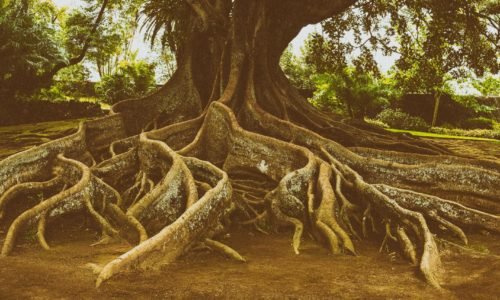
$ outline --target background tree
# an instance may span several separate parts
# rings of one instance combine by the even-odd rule
[[[292,45],[290,44],[285,50],[282,55],[280,59],[280,66],[287,77],[294,86],[299,89],[304,90],[312,90],[314,85],[312,81],[313,70],[310,66],[304,62],[302,58],[295,55],[292,51]]]
[[[464,70],[471,71],[480,76],[486,71],[495,73],[499,71],[498,52],[500,31],[499,30],[498,5],[493,1],[449,1],[445,2],[433,1],[425,1],[421,2],[392,0],[393,1],[358,1],[345,12],[323,22],[322,24],[326,37],[316,34],[312,38],[309,62],[319,66],[319,70],[325,66],[341,69],[346,63],[346,57],[375,68],[371,54],[378,50],[387,55],[398,55],[395,65],[396,79],[402,92],[413,93],[431,93],[435,95],[435,107],[432,125],[436,122],[440,98],[447,80],[464,76]]]
[[[383,78],[372,53],[365,48],[359,53],[353,56],[346,53],[355,52],[355,48],[351,45],[343,45],[340,41],[342,36],[328,37],[313,32],[307,39],[303,48],[304,62],[315,76],[311,76],[316,86],[312,102],[320,107],[328,107],[332,110],[343,111],[352,119],[363,121],[368,110],[373,118],[388,102],[389,98],[392,98],[389,85],[382,83],[388,80]]]
[[[355,8],[365,29],[384,24],[377,16],[407,10],[417,13],[440,1],[262,0],[165,0],[145,2],[144,9],[152,36],[159,36],[176,56],[177,70],[167,83],[155,93],[140,99],[125,100],[114,105],[109,116],[84,122],[75,134],[10,157],[0,162],[0,209],[11,221],[1,252],[4,257],[13,251],[22,226],[32,221],[38,222],[38,240],[45,249],[49,247],[44,235],[46,223],[55,217],[75,212],[88,212],[103,231],[103,242],[120,237],[139,244],[104,266],[95,266],[98,273],[97,286],[129,266],[143,268],[158,267],[175,259],[199,242],[239,260],[245,260],[236,251],[216,240],[234,221],[263,230],[272,227],[293,227],[293,251],[299,255],[302,235],[305,229],[333,253],[356,253],[354,238],[364,236],[379,238],[383,245],[398,248],[405,257],[417,266],[428,283],[440,287],[440,261],[433,224],[441,225],[467,245],[468,239],[460,227],[480,228],[496,233],[500,233],[498,211],[500,165],[495,161],[457,156],[449,150],[430,142],[382,132],[371,132],[338,122],[310,105],[290,83],[279,66],[281,54],[302,27],[332,17],[342,22],[346,12]],[[33,186],[57,190],[53,196],[17,215],[5,205],[20,190],[29,193]],[[477,2],[452,0],[473,12]],[[334,28],[356,28],[355,23],[338,24]]]
[[[48,2],[40,3],[36,2],[32,5],[26,1],[13,1],[3,5],[6,5],[0,12],[0,52],[0,98],[13,98],[19,94],[29,94],[33,92],[40,77],[51,70],[54,64],[64,59],[64,54],[58,47],[60,40],[56,31],[59,25],[57,21],[61,12]]]
[[[474,80],[472,83],[473,87],[477,89],[483,96],[492,96],[499,97],[500,95],[500,77],[498,76],[494,76],[491,74],[487,74],[487,76],[483,77],[484,78]]]
[[[76,65],[82,62],[89,52],[96,63],[107,64],[102,61],[107,59],[117,52],[124,53],[120,48],[125,40],[130,44],[130,39],[126,39],[135,28],[134,26],[139,6],[142,1],[136,0],[121,1],[107,0],[88,0],[84,8],[67,13],[63,10],[58,10],[51,1],[41,1],[28,0],[24,1],[11,1],[6,4],[0,15],[1,29],[0,33],[6,42],[0,50],[4,64],[2,79],[6,81],[2,86],[4,97],[13,97],[20,93],[30,95],[43,87],[49,87],[53,79],[61,69]]]
[[[86,66],[82,64],[78,64],[63,69],[58,73],[50,87],[43,88],[37,93],[32,96],[35,99],[56,101],[57,100],[66,99],[66,97],[80,98],[81,97],[87,97],[92,94],[93,87],[90,81],[90,72]]]
[[[314,80],[317,85],[313,100],[317,104],[322,103],[325,105],[333,105],[335,108],[335,102],[340,102],[351,119],[355,119],[360,121],[364,121],[364,117],[369,113],[372,118],[383,109],[383,107],[389,105],[389,100],[392,96],[392,91],[388,85],[384,85],[381,79],[376,78],[368,72],[359,71],[355,68],[345,68],[340,72],[335,74],[325,73],[317,75]]]
[[[117,1],[108,7],[106,17],[102,20],[102,25],[98,27],[94,34],[88,51],[87,60],[95,64],[100,77],[106,76],[116,72],[120,61],[125,61],[132,60],[133,53],[131,47],[138,28],[139,8],[143,1],[141,0],[129,0],[127,1]],[[84,24],[92,24],[88,21],[92,19],[92,12],[94,8],[88,7],[83,10],[77,10],[73,17],[75,21]],[[88,30],[81,26],[67,26],[77,31],[69,34],[67,36],[84,37],[89,36]],[[69,45],[81,45],[83,41],[77,42],[69,40]]]

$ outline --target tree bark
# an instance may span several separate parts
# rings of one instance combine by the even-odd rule
[[[433,115],[431,125],[431,127],[435,127],[437,121],[440,104],[441,94],[441,92],[435,92],[434,95],[435,102],[434,105]]]

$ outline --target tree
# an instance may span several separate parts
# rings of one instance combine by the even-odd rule
[[[21,2],[17,2],[7,3],[5,8],[0,10],[0,41],[2,41],[0,49],[0,97],[7,98],[15,97],[22,93],[29,94],[35,90],[34,86],[38,82],[40,75],[51,70],[53,64],[64,59],[63,53],[57,48],[59,41],[55,29],[52,23],[57,14],[55,7],[50,6],[48,3],[27,7]]]
[[[78,64],[63,69],[58,73],[52,85],[48,88],[42,88],[39,93],[32,96],[33,99],[50,100],[59,100],[69,98],[78,98],[88,96],[92,92],[92,88],[89,84],[90,71],[82,64]]]
[[[318,101],[327,105],[331,105],[336,101],[340,101],[351,119],[362,121],[370,110],[372,113],[372,118],[376,114],[381,111],[383,106],[389,104],[389,98],[391,93],[390,89],[382,84],[382,80],[379,80],[369,73],[357,71],[355,68],[346,68],[336,74],[320,74],[316,76],[317,90],[314,95],[313,101]]]
[[[318,34],[313,36],[306,60],[322,68],[344,68],[350,58],[357,65],[364,65],[364,69],[378,70],[373,58],[374,51],[380,51],[387,55],[397,55],[394,73],[400,89],[406,93],[429,93],[435,96],[435,104],[432,125],[436,124],[440,99],[448,80],[464,77],[470,71],[480,76],[487,71],[495,73],[500,69],[497,56],[500,32],[498,13],[498,5],[493,1],[475,1],[471,4],[464,1],[397,1],[376,1],[377,5],[367,1],[358,1],[345,12],[325,21],[323,26],[326,37]]]
[[[65,68],[80,64],[90,51],[92,54],[100,53],[109,55],[109,48],[116,49],[116,32],[110,32],[112,28],[102,28],[101,24],[108,22],[112,15],[123,15],[121,19],[126,19],[137,10],[140,0],[117,1],[109,0],[87,0],[88,6],[83,10],[79,10],[68,15],[64,9],[60,10],[50,1],[23,0],[25,1],[11,1],[1,4],[6,7],[0,11],[0,37],[6,43],[0,48],[1,62],[4,67],[0,72],[2,83],[0,90],[1,96],[7,98],[15,97],[19,94],[26,96],[32,95],[42,88],[48,88],[59,71]],[[123,27],[126,22],[117,22]]]
[[[498,72],[497,52],[499,27],[497,16],[481,22],[479,17],[495,8],[493,2],[487,1],[480,1],[473,7],[464,6],[461,2],[433,3],[427,7],[432,13],[432,17],[426,16],[415,16],[419,21],[415,22],[414,28],[401,35],[401,39],[405,44],[401,48],[402,54],[396,65],[399,72],[406,73],[402,76],[395,76],[400,78],[402,87],[409,92],[418,92],[433,93],[435,102],[431,126],[436,126],[441,96],[448,80],[466,76],[469,69],[481,76],[487,70]],[[456,12],[453,19],[450,18],[450,12]]]
[[[301,57],[297,57],[292,51],[292,45],[290,44],[285,50],[280,59],[280,66],[286,76],[295,87],[299,89],[311,90],[315,87],[313,87],[312,76],[313,76],[311,68],[304,62]]]
[[[70,20],[80,20],[80,22],[76,21],[76,25],[81,25],[85,34],[75,37],[71,36],[69,37],[75,39],[74,43],[69,43],[68,52],[73,55],[65,60],[54,65],[52,69],[48,72],[43,74],[41,77],[42,84],[48,84],[57,73],[62,69],[82,62],[93,43],[94,36],[98,30],[99,26],[105,17],[105,13],[111,0],[102,0],[102,4],[97,1],[94,6],[93,0],[89,6],[89,13],[94,13],[93,9],[97,9],[97,14],[94,21],[92,22],[92,18],[85,15],[76,14],[76,17]],[[76,31],[80,33],[81,29]]]
[[[307,39],[303,50],[304,62],[315,76],[311,76],[317,87],[312,100],[315,105],[322,107],[329,107],[334,110],[342,108],[355,123],[362,124],[356,121],[363,121],[368,110],[376,110],[387,103],[390,92],[387,84],[381,84],[387,79],[383,79],[380,71],[372,53],[364,47],[357,56],[347,55],[355,50],[353,46],[342,44],[340,35],[327,36],[317,33],[311,33]]]
[[[484,96],[496,96],[496,97],[500,96],[500,77],[498,76],[493,76],[492,74],[488,74],[488,75],[481,79],[479,79],[472,81],[472,86],[476,89]]]
[[[310,105],[289,82],[279,66],[281,54],[303,26],[340,15],[353,6],[364,4],[371,7],[372,1],[282,0],[278,1],[260,0],[166,0],[145,2],[144,10],[152,37],[162,33],[165,44],[176,54],[177,70],[170,80],[157,92],[139,99],[125,100],[114,105],[110,116],[82,123],[77,133],[12,156],[0,162],[0,209],[5,216],[14,213],[7,204],[19,192],[53,188],[60,192],[13,218],[0,253],[5,257],[13,251],[22,226],[33,221],[38,222],[38,240],[45,249],[49,247],[44,236],[45,224],[58,216],[77,211],[88,212],[101,227],[104,241],[120,237],[139,243],[118,258],[98,269],[97,287],[128,266],[151,268],[170,262],[199,242],[240,260],[244,260],[235,250],[215,240],[235,219],[259,228],[289,226],[294,228],[293,249],[298,255],[302,235],[305,229],[334,253],[356,253],[353,236],[377,236],[374,231],[385,232],[384,244],[399,248],[406,257],[415,264],[430,284],[439,286],[440,260],[431,222],[442,225],[467,244],[467,238],[460,227],[478,227],[496,233],[500,232],[499,216],[486,212],[487,207],[498,207],[499,163],[494,161],[461,157],[433,143],[392,134],[374,133],[336,122]],[[386,2],[381,0],[373,9],[384,10]],[[466,206],[477,200],[475,210]]]
[[[100,25],[91,36],[89,32],[89,28],[88,24],[92,24],[94,7],[90,6],[85,9],[77,10],[68,21],[71,25],[66,27],[69,29],[67,33],[69,47],[76,44],[78,52],[86,37],[92,36],[87,53],[86,59],[96,65],[98,73],[102,77],[116,73],[120,61],[125,61],[132,60],[133,52],[131,49],[131,45],[138,26],[138,11],[140,4],[144,1],[138,0],[129,0],[125,1],[112,2],[108,5],[107,12],[103,18]]]

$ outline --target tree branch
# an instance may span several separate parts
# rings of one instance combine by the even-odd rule
[[[185,0],[187,3],[200,18],[203,25],[203,31],[207,30],[214,25],[219,24],[223,25],[225,23],[223,16],[219,13],[215,7],[210,4],[207,0]],[[220,8],[223,6],[221,4],[217,6]]]
[[[84,58],[89,48],[92,41],[94,35],[104,16],[105,11],[110,0],[104,0],[102,4],[97,17],[93,25],[91,30],[86,39],[83,47],[79,55],[70,59],[68,62],[61,62],[55,65],[53,69],[44,76],[44,79],[49,80],[53,78],[57,73],[61,69],[80,63]]]
[[[344,11],[348,8],[355,4],[359,0],[338,0],[334,1],[330,0],[316,0],[312,1],[310,0],[308,1],[288,1],[290,7],[289,12],[295,15],[294,17],[301,20],[305,25],[317,23],[340,12]]]

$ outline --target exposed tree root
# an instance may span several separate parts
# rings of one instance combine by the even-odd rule
[[[347,8],[353,1],[227,1],[204,1],[206,8],[189,1],[197,7],[186,22],[202,26],[189,26],[179,48],[178,69],[165,86],[146,98],[125,100],[113,106],[109,116],[82,123],[76,133],[14,155],[0,162],[0,215],[5,222],[11,222],[1,252],[4,257],[12,252],[23,227],[38,225],[37,237],[42,247],[48,249],[44,234],[46,225],[69,213],[77,212],[88,213],[101,232],[103,240],[123,238],[135,246],[104,266],[93,266],[98,275],[97,286],[128,267],[160,268],[201,242],[238,260],[245,260],[237,252],[212,239],[233,224],[253,226],[260,231],[285,227],[293,229],[292,248],[298,255],[303,234],[308,233],[321,243],[327,244],[332,253],[356,253],[354,240],[364,238],[383,238],[381,248],[394,247],[418,268],[430,285],[440,287],[440,259],[433,232],[435,228],[445,228],[464,243],[468,242],[462,228],[479,228],[499,233],[500,164],[496,161],[458,157],[448,149],[427,141],[344,124],[315,109],[291,86],[277,64],[283,50],[304,25],[318,22]],[[41,190],[54,192],[61,184],[68,187],[36,204],[31,203],[21,196]],[[228,32],[219,28],[225,17],[232,22]],[[11,206],[29,207],[19,214]],[[215,23],[210,18],[213,12],[218,17]]]
[[[15,198],[18,193],[25,191],[33,193],[41,190],[48,189],[52,188],[62,182],[61,176],[56,176],[56,177],[47,181],[43,182],[30,182],[20,183],[13,186],[6,191],[0,198],[0,220],[4,213],[4,209],[8,204],[10,200]]]
[[[213,102],[202,119],[178,123],[128,138],[108,141],[92,149],[84,140],[91,126],[82,125],[74,135],[16,155],[1,162],[3,170],[10,168],[20,175],[14,180],[4,172],[1,178],[0,211],[5,214],[11,202],[24,192],[51,189],[66,183],[68,188],[35,205],[15,218],[9,228],[2,250],[2,257],[10,254],[21,229],[30,224],[38,224],[37,238],[43,248],[50,249],[44,236],[47,220],[74,211],[87,211],[102,231],[102,243],[131,232],[125,228],[132,228],[139,244],[98,270],[97,286],[127,267],[156,268],[173,260],[199,242],[236,260],[245,261],[236,251],[211,238],[230,224],[229,214],[245,216],[236,223],[243,225],[253,225],[258,230],[266,232],[261,226],[291,226],[294,230],[291,247],[298,255],[304,229],[309,231],[319,240],[327,243],[332,253],[357,253],[352,239],[377,235],[378,227],[386,228],[382,248],[397,245],[408,260],[417,265],[428,282],[436,287],[440,285],[440,262],[437,247],[427,222],[439,225],[467,244],[467,237],[459,226],[482,228],[496,233],[500,233],[499,216],[466,207],[462,204],[406,189],[414,183],[424,184],[437,180],[446,188],[458,181],[452,190],[495,200],[498,194],[496,187],[499,174],[494,161],[472,161],[465,158],[448,157],[441,163],[428,156],[408,157],[398,154],[395,162],[387,162],[383,153],[360,150],[367,158],[355,154],[339,145],[312,132],[253,109],[248,111],[259,125],[253,128],[259,132],[263,130],[274,138],[242,129],[228,106]],[[84,162],[92,151],[99,156],[108,150],[112,156],[102,161],[89,162],[90,167],[66,156],[79,157]],[[48,178],[47,168],[57,175],[49,180],[36,182],[35,178]],[[170,138],[188,133],[192,140]],[[473,167],[457,167],[449,164],[468,163]],[[172,141],[174,148],[170,148],[167,141]],[[219,168],[208,162],[216,162]]]
[[[229,257],[242,262],[246,262],[246,259],[240,255],[240,254],[230,247],[220,242],[210,239],[205,239],[204,244],[208,246],[208,247],[212,249],[220,252]]]
[[[50,216],[58,214],[60,210],[66,209],[71,210],[80,205],[85,193],[86,186],[89,184],[91,175],[89,169],[83,164],[73,160],[68,159],[61,155],[56,158],[67,166],[69,170],[68,179],[76,181],[72,187],[57,194],[26,211],[16,218],[9,228],[2,250],[1,255],[4,256],[8,255],[13,249],[17,236],[22,227],[32,220],[36,220],[43,214],[50,212]]]
[[[389,161],[410,165],[417,165],[429,163],[437,163],[445,165],[466,165],[497,172],[500,170],[500,163],[494,160],[477,158],[471,158],[447,155],[433,156],[418,154],[409,155],[405,153],[394,151],[382,151],[377,149],[369,148],[351,147],[350,150],[361,156]]]
[[[441,220],[445,219],[448,224],[450,220],[463,226],[472,227],[477,227],[489,230],[493,232],[500,233],[500,217],[496,215],[491,214],[466,207],[458,203],[433,196],[406,190],[396,188],[385,185],[376,184],[375,187],[383,193],[395,199],[402,206],[422,213],[436,220],[437,216]],[[460,232],[458,235],[463,236]]]
[[[37,238],[39,242],[40,246],[46,250],[50,250],[50,247],[47,242],[45,238],[45,233],[46,223],[47,213],[42,213],[38,222]]]
[[[158,268],[163,264],[168,263],[183,253],[194,243],[209,234],[210,230],[218,223],[231,196],[231,188],[226,174],[213,166],[197,159],[181,157],[163,143],[157,141],[149,140],[146,135],[141,135],[141,141],[149,151],[154,151],[156,156],[172,163],[170,169],[163,178],[164,184],[160,183],[149,193],[134,205],[128,209],[127,214],[135,217],[140,221],[150,220],[152,214],[158,216],[167,217],[167,226],[150,238],[123,255],[107,264],[101,271],[96,284],[98,286],[117,272],[130,265],[135,265],[144,268]],[[212,183],[214,187],[209,190],[198,200],[195,182],[191,172]],[[184,200],[179,202],[179,197]]]

